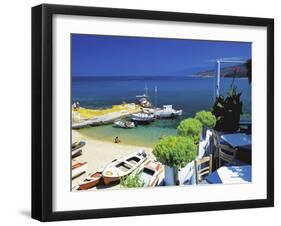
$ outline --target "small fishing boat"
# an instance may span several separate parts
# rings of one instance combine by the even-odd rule
[[[147,113],[142,112],[138,113],[132,114],[132,121],[139,123],[149,123],[154,120],[154,114],[150,113]]]
[[[96,186],[97,185],[98,185],[101,180],[102,176],[103,168],[93,173],[91,173],[87,176],[83,182],[79,183],[79,187],[78,190],[86,190]]]
[[[72,143],[72,151],[82,148],[84,145],[85,147],[86,142],[82,141],[79,141]]]
[[[133,128],[135,127],[135,123],[130,121],[120,120],[119,121],[115,121],[113,125],[113,126],[123,128],[127,128],[125,129],[129,128]]]
[[[88,163],[86,162],[82,162],[72,161],[72,179],[77,177],[86,172],[88,165]]]
[[[119,181],[121,177],[127,176],[135,170],[147,159],[147,155],[145,151],[138,151],[130,154],[114,161],[107,166],[104,169],[102,174],[104,183],[107,185],[113,182]]]
[[[141,106],[145,108],[149,108],[152,107],[152,103],[150,102],[149,97],[145,94],[141,95],[137,95],[136,97],[138,98],[138,102],[137,103]]]
[[[74,158],[82,154],[82,149],[75,149],[77,150],[72,150],[72,152],[71,155],[72,153],[72,158]]]
[[[155,113],[154,113],[157,118],[173,118],[179,116],[183,115],[182,114],[182,110],[177,110],[173,109],[172,105],[163,105],[163,108],[155,109]]]
[[[164,168],[162,164],[151,159],[144,163],[143,168],[139,171],[140,181],[141,179],[144,183],[144,186],[147,187],[152,187],[156,186],[159,180],[161,173],[165,172],[164,171]]]
[[[82,147],[85,146],[86,142],[82,141],[79,141],[72,143],[72,158],[73,158],[81,154],[82,152]]]

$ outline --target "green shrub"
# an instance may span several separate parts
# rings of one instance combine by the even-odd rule
[[[202,125],[200,121],[196,119],[192,118],[188,118],[180,122],[180,124],[177,128],[178,135],[183,136],[185,136],[192,137],[196,143],[199,139],[199,135],[202,130]]]
[[[226,97],[222,96],[217,97],[213,106],[213,108],[212,112],[215,116],[216,117],[216,121],[215,130],[219,131],[230,132],[237,131],[239,127],[240,117],[241,114],[243,114],[242,110],[243,104],[242,100],[241,102],[241,97],[242,93],[241,92],[237,92],[237,87],[232,87],[228,92]]]
[[[199,120],[204,127],[209,128],[213,128],[216,124],[216,118],[211,112],[205,111],[199,111],[201,112],[197,112],[195,116],[195,119]]]
[[[140,178],[140,173],[135,173],[137,174],[132,174],[126,177],[121,177],[120,180],[120,186],[123,188],[135,188],[144,187],[144,183]]]
[[[178,169],[184,167],[188,163],[192,161],[196,158],[197,152],[197,147],[194,143],[193,139],[188,137],[174,136],[167,136],[159,141],[159,143],[155,146],[153,150],[153,154],[155,155],[157,160],[163,164]]]

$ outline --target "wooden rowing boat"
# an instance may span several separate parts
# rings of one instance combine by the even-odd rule
[[[153,160],[148,160],[141,166],[144,166],[140,169],[139,174],[139,178],[144,182],[144,186],[147,187],[152,187],[156,186],[159,180],[160,176],[164,171],[164,168],[162,164]]]
[[[82,149],[75,149],[77,150],[72,150],[72,154],[71,152],[72,158],[74,158],[82,154]]]
[[[104,169],[102,174],[104,183],[107,185],[113,182],[119,181],[121,177],[127,176],[128,175],[138,168],[147,158],[147,156],[146,152],[142,151],[138,151],[129,154],[121,158],[114,161],[107,166]]]
[[[72,147],[71,152],[72,158],[74,158],[82,154],[82,147],[87,143],[83,141],[78,141],[73,143],[72,142]]]
[[[72,151],[82,148],[86,143],[85,141],[79,141],[72,143]]]
[[[86,172],[88,165],[88,163],[86,162],[82,162],[72,161],[72,179],[77,177]]]
[[[91,188],[94,187],[99,184],[102,178],[102,176],[103,168],[95,172],[88,175],[83,182],[79,183],[79,187],[78,190],[86,190]]]

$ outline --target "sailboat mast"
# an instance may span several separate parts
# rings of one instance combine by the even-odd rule
[[[145,81],[145,86],[144,91],[145,89],[145,95],[148,96],[148,92],[147,83]]]
[[[157,107],[157,95],[158,89],[157,91],[157,86],[155,86],[155,107]]]

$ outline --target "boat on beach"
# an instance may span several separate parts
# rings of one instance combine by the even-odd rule
[[[129,128],[133,128],[135,127],[135,123],[130,121],[120,120],[119,121],[115,121],[113,124],[114,127],[127,128],[125,129]]]
[[[91,173],[87,176],[83,182],[79,183],[78,191],[79,190],[86,190],[91,188],[94,187],[99,184],[102,178],[103,167],[102,169],[95,171],[97,172]]]
[[[132,116],[131,120],[138,123],[148,123],[152,122],[155,118],[154,119],[154,115],[153,113],[149,113],[139,112],[141,113],[132,114]]]
[[[161,108],[155,109],[155,113],[154,113],[156,118],[174,118],[182,115],[182,110],[179,110],[173,109],[172,105],[163,105],[163,106],[162,110]]]
[[[147,159],[147,155],[145,151],[137,151],[115,160],[105,167],[105,168],[102,173],[104,184],[108,185],[109,184],[113,182],[119,181],[121,177],[127,176],[135,170]]]
[[[84,141],[79,141],[72,143],[72,151],[83,147],[84,145],[85,147],[86,142]]]
[[[86,162],[82,162],[72,161],[72,179],[77,177],[86,172],[86,171],[88,167],[88,163]]]
[[[77,150],[72,150],[72,152],[71,155],[72,153],[72,158],[74,158],[82,154],[82,149],[75,149]]]
[[[78,141],[73,143],[72,144],[72,148],[71,153],[72,151],[71,155],[72,153],[72,158],[79,156],[82,152],[82,147],[87,143],[83,141]]]
[[[140,180],[144,182],[144,186],[147,187],[153,187],[157,185],[159,181],[161,175],[164,171],[164,166],[159,162],[149,159],[143,164],[143,168],[139,171],[139,174]]]

